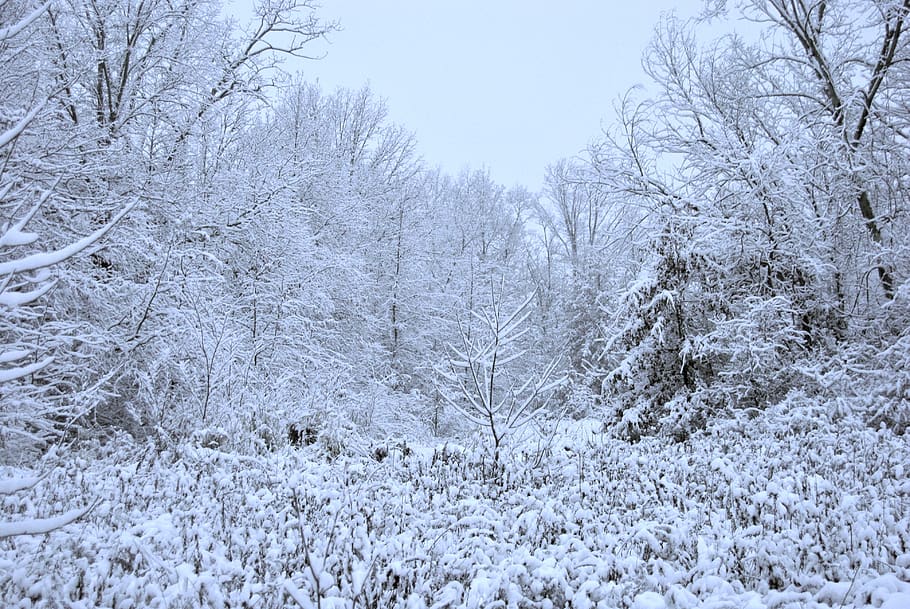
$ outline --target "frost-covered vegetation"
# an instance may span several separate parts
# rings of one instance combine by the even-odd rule
[[[263,0],[245,29],[223,20],[219,0],[0,0],[0,605],[12,607],[572,607],[886,608],[910,606],[910,239],[910,45],[908,0],[707,0],[702,22],[661,21],[644,58],[655,94],[624,99],[614,121],[584,154],[551,165],[541,194],[497,185],[484,170],[449,176],[423,163],[411,133],[387,120],[386,105],[367,88],[329,92],[282,71],[281,58],[309,56],[308,44],[332,32],[310,0]],[[741,17],[765,29],[757,39],[698,40],[704,21]]]
[[[431,449],[402,444],[373,456],[330,455],[321,444],[258,455],[188,444],[166,449],[119,439],[86,444],[71,455],[50,455],[44,461],[45,478],[30,492],[5,497],[3,517],[29,518],[69,504],[98,503],[81,522],[45,536],[8,538],[0,546],[0,602],[7,607],[557,607],[889,607],[905,607],[910,597],[910,446],[887,430],[868,430],[849,415],[822,411],[797,395],[761,415],[711,426],[703,435],[675,444],[649,438],[633,445],[604,433],[599,422],[584,421],[549,432],[543,445],[526,440],[496,466],[483,452],[448,443]]]

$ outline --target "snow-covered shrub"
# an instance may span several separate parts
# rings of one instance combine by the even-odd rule
[[[802,388],[806,379],[797,372],[797,367],[836,350],[841,331],[826,295],[827,280],[806,270],[809,262],[798,258],[776,261],[780,267],[772,279],[762,280],[762,275],[772,272],[760,255],[732,254],[724,249],[732,244],[715,241],[722,232],[740,230],[715,219],[702,222],[696,217],[671,218],[656,242],[652,260],[641,268],[638,279],[630,284],[600,330],[602,349],[596,361],[603,383],[603,402],[621,432],[632,439],[646,434],[663,434],[681,438],[703,427],[705,421],[743,409],[763,409],[782,399],[790,390]]]
[[[685,350],[685,356],[695,360],[711,362],[715,376],[707,387],[695,393],[705,402],[728,408],[762,408],[779,400],[794,386],[796,375],[790,370],[793,363],[803,355],[805,335],[797,325],[799,315],[794,304],[789,298],[779,297],[747,297],[729,305],[729,312],[726,318],[715,318],[711,329],[692,340]]]
[[[384,459],[342,453],[329,463],[319,451],[282,449],[258,455],[240,455],[191,443],[171,449],[115,437],[102,444],[84,443],[71,458],[50,455],[45,476],[29,493],[5,496],[0,504],[0,520],[34,518],[41,510],[90,491],[101,501],[79,526],[40,536],[0,540],[0,604],[11,607],[94,606],[279,607],[310,606],[409,608],[414,607],[628,607],[661,597],[667,606],[783,606],[794,603],[821,607],[878,605],[910,590],[910,488],[906,481],[910,453],[906,442],[888,430],[868,430],[860,416],[839,414],[828,404],[797,392],[758,414],[708,422],[705,432],[673,444],[646,437],[634,445],[597,432],[589,424],[558,427],[549,452],[532,468],[527,460],[530,450],[503,454],[495,484],[490,484],[490,455],[451,444]]]
[[[659,420],[666,414],[666,405],[678,395],[695,389],[700,383],[697,359],[687,356],[694,320],[686,301],[691,262],[685,244],[685,237],[669,226],[657,242],[662,254],[653,265],[643,267],[637,279],[629,285],[618,306],[602,330],[603,338],[597,362],[602,375],[603,401],[609,409],[611,400],[617,400],[616,421],[621,432],[632,438],[659,432]]]
[[[885,426],[899,434],[905,434],[910,428],[910,332],[905,331],[898,339],[876,354],[873,360],[878,368],[869,381],[871,386],[867,396],[867,423],[873,427]]]
[[[882,337],[868,360],[862,367],[865,371],[864,385],[868,387],[864,393],[869,401],[867,407],[867,421],[873,427],[884,425],[898,433],[906,433],[910,426],[910,280],[901,285],[893,299],[886,308],[884,318],[880,321]]]

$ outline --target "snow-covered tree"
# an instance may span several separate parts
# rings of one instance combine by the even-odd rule
[[[551,394],[564,380],[558,377],[559,357],[554,358],[540,370],[522,370],[520,365],[527,352],[522,346],[523,339],[530,330],[528,322],[534,295],[529,296],[510,314],[503,309],[504,282],[500,282],[499,290],[491,283],[489,304],[469,313],[472,319],[459,322],[460,344],[448,345],[451,353],[447,369],[441,370],[440,375],[445,384],[442,393],[445,400],[472,424],[489,432],[494,458],[498,460],[501,448],[509,434],[526,425],[546,409]]]
[[[47,150],[52,162],[67,165],[67,174],[58,189],[69,204],[54,220],[71,234],[103,223],[118,207],[135,202],[135,209],[122,227],[124,238],[76,265],[49,305],[53,315],[75,320],[92,340],[81,343],[81,369],[70,371],[69,385],[96,384],[104,396],[93,412],[95,421],[146,433],[158,426],[170,430],[191,430],[190,419],[200,417],[207,401],[220,403],[224,393],[242,394],[237,387],[213,376],[224,368],[224,379],[237,370],[236,360],[257,359],[233,339],[245,333],[235,330],[236,310],[250,302],[233,300],[226,256],[245,246],[237,242],[246,222],[270,196],[275,184],[268,183],[256,194],[242,184],[244,145],[238,140],[261,110],[262,91],[282,77],[276,69],[282,56],[301,56],[306,45],[333,28],[317,19],[312,2],[258,2],[250,27],[238,32],[219,15],[220,3],[206,0],[128,2],[67,0],[53,3],[40,22],[45,81],[56,89],[52,119],[62,145]],[[208,347],[213,328],[231,338],[213,354]],[[255,262],[242,269],[240,284],[259,271]],[[73,214],[73,209],[89,209],[91,214]]]
[[[25,4],[0,30],[0,86],[7,95],[4,114],[8,119],[0,136],[0,156],[3,168],[0,172],[0,305],[4,311],[0,323],[2,341],[0,379],[0,446],[4,459],[27,456],[32,448],[45,446],[81,414],[85,406],[60,384],[60,372],[73,364],[66,344],[92,338],[74,334],[75,328],[65,319],[56,319],[47,313],[46,297],[58,282],[54,275],[70,258],[95,247],[133,205],[127,204],[94,230],[68,242],[61,242],[58,232],[47,235],[32,231],[32,223],[40,226],[39,219],[45,219],[44,230],[53,227],[46,221],[58,213],[64,204],[58,193],[59,182],[68,174],[65,169],[40,171],[46,135],[42,131],[57,102],[56,90],[42,79],[39,71],[26,67],[27,56],[37,52],[34,34],[40,21],[48,13],[48,5]],[[16,93],[24,89],[31,91],[30,99]]]
[[[845,341],[869,339],[868,327],[881,317],[902,282],[906,212],[899,185],[906,174],[898,157],[907,144],[894,126],[905,120],[900,102],[907,4],[844,1],[840,2],[739,2],[744,17],[765,24],[768,34],[753,44],[733,35],[707,46],[697,44],[692,27],[670,18],[660,24],[644,63],[662,92],[637,106],[624,105],[617,130],[593,153],[601,181],[634,198],[652,232],[636,280],[601,304],[600,351],[591,363],[601,369],[607,394],[624,396],[625,418],[643,428],[686,431],[707,415],[740,408],[763,408],[808,381],[796,370],[837,353]]]

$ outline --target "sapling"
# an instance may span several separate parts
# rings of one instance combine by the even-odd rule
[[[527,323],[534,294],[529,295],[510,315],[503,312],[503,285],[501,281],[498,293],[491,284],[490,304],[479,311],[471,311],[471,316],[480,323],[479,329],[473,332],[459,321],[460,345],[449,345],[451,353],[447,370],[439,371],[440,375],[454,391],[440,390],[443,399],[470,422],[486,430],[492,443],[493,459],[498,463],[500,449],[508,434],[535,419],[545,409],[554,390],[563,383],[564,377],[556,375],[560,357],[554,357],[539,373],[528,372],[522,380],[511,365],[527,353],[518,343],[530,331]]]

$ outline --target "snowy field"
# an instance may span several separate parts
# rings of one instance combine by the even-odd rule
[[[120,440],[75,450],[75,457],[49,458],[36,471],[6,470],[3,477],[45,475],[33,489],[3,496],[3,521],[43,517],[95,502],[99,503],[84,520],[47,535],[17,537],[0,540],[0,607],[226,607],[383,608],[510,607],[750,608],[901,608],[910,606],[910,451],[906,437],[865,429],[853,421],[792,400],[744,424],[724,423],[681,444],[646,439],[633,445],[596,432],[591,423],[574,424],[540,443],[514,448],[498,468],[479,451],[455,446],[392,448],[383,460],[350,454],[329,456],[320,445],[247,456],[188,444],[169,452]]]

